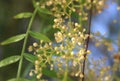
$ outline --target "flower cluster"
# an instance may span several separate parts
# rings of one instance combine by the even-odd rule
[[[84,28],[82,32],[79,31],[79,29],[80,25],[78,23],[74,23],[74,28],[72,28],[69,30],[59,31],[54,34],[55,35],[55,39],[56,43],[59,43],[55,45],[54,46],[54,41],[52,45],[51,41],[50,43],[46,43],[42,41],[41,40],[40,44],[35,43],[34,42],[32,46],[29,46],[28,50],[31,52],[32,51],[34,51],[34,53],[38,58],[35,62],[35,69],[33,70],[31,70],[30,75],[32,76],[33,71],[36,75],[37,73],[37,79],[40,79],[42,75],[42,68],[46,67],[48,65],[50,66],[50,70],[53,70],[55,65],[56,66],[57,66],[58,71],[61,71],[58,73],[62,73],[61,74],[65,72],[65,68],[71,69],[73,71],[70,71],[72,75],[72,76],[76,76],[76,77],[80,76],[82,79],[83,75],[81,73],[81,67],[83,66],[81,66],[84,59],[85,59],[84,54],[90,54],[90,51],[85,52],[85,41],[89,35],[84,33],[86,32],[84,31],[86,31]],[[76,71],[74,71],[75,69],[76,67]]]
[[[72,76],[82,78],[84,77],[81,70],[82,70],[83,62],[86,58],[85,55],[92,53],[88,49],[86,52],[86,41],[88,37],[90,37],[92,36],[86,33],[87,32],[85,28],[87,25],[83,23],[86,22],[87,24],[89,17],[88,12],[91,8],[92,6],[90,5],[94,5],[95,6],[97,10],[101,10],[103,7],[105,1],[103,0],[93,0],[93,3],[91,3],[91,0],[48,0],[44,2],[41,5],[42,8],[46,8],[50,10],[53,14],[54,18],[53,22],[54,20],[53,28],[58,29],[58,30],[55,34],[54,32],[55,41],[53,42],[45,42],[41,40],[40,43],[41,44],[36,43],[32,43],[34,44],[28,48],[29,51],[34,53],[38,58],[35,62],[35,69],[31,70],[30,75],[31,76],[32,76],[34,72],[37,76],[37,79],[41,79],[41,78],[43,74],[42,72],[43,68],[50,67],[50,71],[51,70],[55,69],[60,72],[57,73],[61,74],[66,74],[66,72],[69,72],[70,76]],[[74,13],[76,13],[78,17],[77,19],[79,19],[76,21],[72,21],[72,17]]]
[[[105,2],[107,1],[105,0],[49,0],[45,1],[45,2],[41,4],[41,8],[46,8],[50,10],[53,14],[55,17],[59,17],[61,16],[65,18],[68,18],[70,14],[74,12],[75,13],[76,13],[81,17],[80,19],[81,21],[85,21],[88,20],[88,14],[90,13],[88,13],[92,6],[94,7],[93,10],[93,14],[97,14],[102,12],[104,8],[107,8],[108,7]],[[119,10],[119,7],[118,8]]]

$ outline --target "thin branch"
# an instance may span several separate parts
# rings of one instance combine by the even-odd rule
[[[90,17],[89,18],[88,33],[88,38],[86,40],[86,45],[85,52],[87,52],[89,43],[90,38],[90,34],[91,30],[90,32],[91,28],[92,17],[93,7],[93,3],[92,5],[93,1],[94,0],[91,0],[91,8],[89,12]],[[82,66],[83,69],[82,70],[83,76],[85,74],[85,68],[86,58],[87,54],[84,54],[85,60],[84,58],[83,64],[83,68]],[[84,81],[84,77],[82,79],[82,81]]]
[[[38,7],[36,7],[36,9],[34,11],[29,23],[28,28],[27,26],[26,36],[24,40],[23,47],[21,52],[21,56],[18,67],[17,76],[17,81],[19,81],[20,76],[22,67],[23,59],[23,57],[25,50],[28,38],[29,32],[31,27],[36,14],[38,9]]]

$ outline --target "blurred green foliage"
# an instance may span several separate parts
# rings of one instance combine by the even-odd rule
[[[1,42],[6,39],[12,36],[25,32],[26,26],[28,21],[27,19],[17,20],[13,19],[13,15],[14,16],[18,13],[27,11],[31,11],[33,10],[32,3],[31,1],[27,0],[0,0],[0,42]],[[20,43],[11,44],[6,46],[2,46],[2,48],[0,45],[0,60],[1,60],[6,57],[13,56],[11,55],[16,55],[20,54],[20,53],[22,46],[22,42],[18,42]],[[15,64],[10,65],[7,67],[0,68],[0,81],[7,81],[7,80],[16,76],[18,64],[17,63],[13,63]]]
[[[15,20],[14,17],[16,15],[23,12],[33,12],[34,8],[33,5],[32,0],[31,1],[29,0],[0,0],[0,42],[1,42],[9,38],[10,37],[23,33],[27,32],[26,31],[29,20],[29,18],[27,19],[21,19]],[[54,31],[55,32],[57,31],[55,30],[48,24],[53,23],[53,17],[48,15],[46,15],[40,14],[44,11],[39,11],[38,13],[39,17],[38,15],[33,23],[33,27],[34,26],[32,29],[39,32],[43,33],[48,36],[51,40],[55,40],[53,38]],[[20,42],[11,44],[4,46],[0,46],[0,60],[1,60],[7,57],[14,55],[20,55],[22,47],[23,41]],[[11,78],[15,78],[16,76],[17,71],[18,67],[18,62],[13,64],[12,64],[6,67],[4,67],[0,68],[0,81],[6,81]],[[22,76],[26,76],[29,71],[30,70],[23,69],[22,71],[24,72]],[[30,69],[31,68],[31,64],[29,67],[29,64],[25,61],[24,60],[23,67],[23,68],[27,66],[26,64],[28,64],[28,68]],[[30,41],[28,41],[28,46],[29,44],[29,43],[33,41],[33,39]],[[30,37],[29,39],[31,39]],[[27,49],[26,50],[27,52]]]

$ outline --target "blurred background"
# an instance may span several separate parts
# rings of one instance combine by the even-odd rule
[[[0,42],[1,42],[6,39],[10,37],[18,34],[25,33],[26,29],[27,24],[28,26],[28,20],[30,19],[26,19],[16,20],[12,17],[21,12],[27,12],[31,11],[29,12],[33,11],[32,1],[28,0],[0,0]],[[6,46],[0,46],[0,60],[1,60],[7,57],[14,55],[18,55],[20,54],[23,42],[21,40],[21,42],[10,44]],[[18,63],[13,63],[15,64],[10,65],[7,67],[0,68],[0,81],[6,81],[11,78],[14,78],[16,75],[17,71]]]
[[[16,20],[12,17],[21,12],[32,12],[34,8],[33,8],[31,0],[0,0],[0,42],[1,42],[10,37],[16,35],[23,33],[25,33],[26,29],[26,27],[28,24],[29,19],[22,19]],[[102,13],[97,15],[93,16],[92,25],[92,32],[98,32],[98,30],[101,34],[102,32],[102,36],[108,39],[114,40],[116,42],[118,39],[118,32],[120,32],[120,27],[119,23],[113,23],[114,20],[116,20],[120,21],[120,14],[117,9],[119,2],[111,2],[114,0],[108,0],[106,4],[110,5],[109,6],[109,7],[104,9]],[[101,49],[94,47],[96,46],[90,45],[89,49],[93,50],[92,51],[92,54],[89,56],[92,58],[100,59],[102,57],[107,57],[108,59],[107,63],[110,65],[114,64],[113,63],[113,57],[112,59],[111,55],[118,52],[118,45],[117,45],[113,43],[114,44],[112,44],[115,50],[111,52],[106,52],[105,49]],[[20,42],[16,43],[15,43],[5,46],[0,46],[0,60],[1,60],[7,57],[14,55],[19,55],[21,51],[23,41]],[[9,65],[10,66],[0,68],[0,81],[6,81],[11,78],[14,78],[16,75],[17,71],[18,63],[16,63]],[[38,19],[37,17],[33,25],[41,27],[42,24],[39,22],[42,22],[40,16]],[[42,31],[43,30],[37,27],[34,27],[34,29],[38,31]],[[45,20],[47,20],[46,17]],[[107,34],[104,34],[105,33]]]

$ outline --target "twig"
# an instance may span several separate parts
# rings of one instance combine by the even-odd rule
[[[28,28],[27,26],[26,36],[24,40],[23,47],[21,52],[21,56],[18,67],[17,76],[17,81],[19,81],[20,76],[22,67],[23,60],[23,56],[25,51],[26,46],[29,33],[31,27],[36,14],[38,9],[38,7],[36,7],[36,9],[34,11],[29,23]]]
[[[86,40],[86,45],[85,52],[87,52],[89,43],[90,38],[90,34],[91,30],[90,32],[91,27],[92,17],[93,6],[92,2],[93,4],[93,0],[91,0],[91,8],[89,13],[90,13],[89,21],[88,30],[88,36]],[[85,67],[86,59],[87,54],[84,54],[85,60],[84,58],[83,65],[82,69],[83,67],[82,72],[84,76],[85,71]],[[82,81],[84,81],[84,77],[83,76]]]

